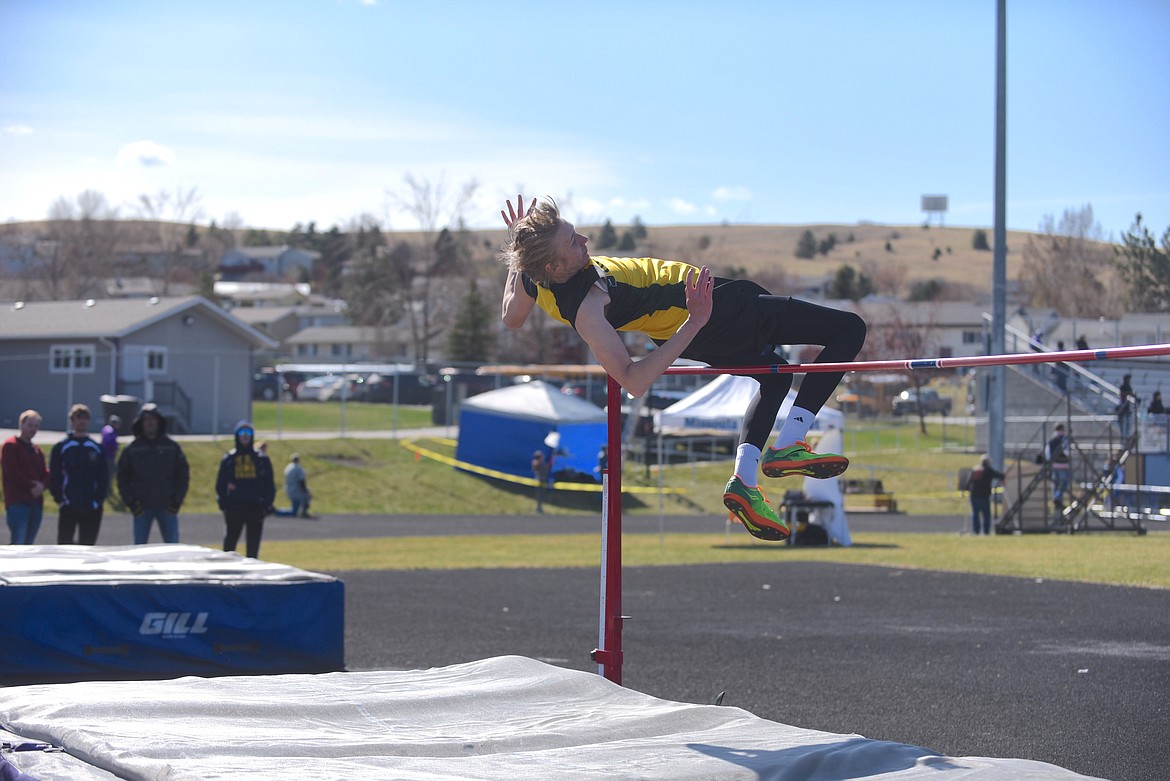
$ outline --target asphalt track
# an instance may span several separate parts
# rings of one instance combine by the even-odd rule
[[[1164,781],[1170,777],[1170,591],[785,560],[786,546],[777,546],[776,563],[628,568],[624,570],[624,686],[669,700],[708,703],[725,691],[724,703],[785,724],[917,745],[950,755],[1013,757],[1047,761],[1083,774],[1122,781]],[[597,670],[587,655],[597,644],[599,578],[597,570],[533,570],[335,572],[346,584],[346,661],[350,670],[427,668],[516,653],[572,669]],[[510,517],[330,516],[318,521],[272,517],[266,524],[265,540],[384,536],[537,533],[557,534],[599,530],[598,518],[548,515]],[[852,514],[850,529],[957,533],[964,524],[959,518]],[[181,541],[219,547],[223,528],[219,516],[183,516]],[[685,516],[666,519],[669,531],[710,532],[723,526],[710,518]],[[102,526],[101,544],[127,544],[130,519],[111,515]],[[625,533],[657,533],[657,517],[631,517],[624,523]],[[56,525],[49,517],[41,535]]]

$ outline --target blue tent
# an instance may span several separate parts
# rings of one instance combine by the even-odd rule
[[[534,451],[542,450],[547,458],[554,454],[549,442],[557,442],[552,466],[554,479],[562,479],[568,471],[593,476],[599,449],[606,439],[606,414],[602,409],[582,399],[562,393],[559,388],[540,381],[534,381],[483,393],[466,399],[461,404],[456,460],[520,477],[532,477],[531,462]]]

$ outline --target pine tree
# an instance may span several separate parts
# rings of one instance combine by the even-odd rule
[[[1170,311],[1170,228],[1166,229],[1161,238],[1160,245],[1143,221],[1140,212],[1129,231],[1122,235],[1122,245],[1116,248],[1115,264],[1129,293],[1131,306],[1135,311],[1154,312]]]
[[[817,253],[818,245],[814,235],[810,230],[805,230],[800,237],[795,253],[797,258],[807,259],[811,259],[815,257]]]
[[[448,349],[451,361],[483,362],[489,360],[495,346],[496,336],[493,313],[479,291],[476,280],[471,278],[467,293],[455,318],[448,336]]]
[[[602,228],[596,243],[597,248],[600,250],[608,249],[616,244],[618,239],[616,230],[610,220],[606,220]]]

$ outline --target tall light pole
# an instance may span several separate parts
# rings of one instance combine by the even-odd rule
[[[1003,354],[1005,350],[1006,302],[1006,115],[1006,0],[997,0],[996,59],[995,160],[993,294],[993,308],[990,353]],[[988,436],[989,455],[993,463],[1003,469],[1005,453],[1005,366],[999,365],[991,369],[988,410],[989,421]]]

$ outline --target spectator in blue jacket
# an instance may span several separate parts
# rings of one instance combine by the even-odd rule
[[[70,411],[69,419],[71,430],[67,437],[53,446],[50,455],[50,493],[59,506],[57,545],[72,544],[95,545],[103,516],[103,505],[108,491],[109,475],[106,458],[99,443],[89,437],[88,428],[91,417],[90,409],[85,404],[74,404]]]
[[[258,558],[265,516],[272,512],[275,490],[273,470],[267,455],[254,447],[254,428],[246,421],[239,421],[235,433],[235,448],[224,455],[219,467],[216,483],[217,504],[225,516],[226,529],[223,550],[234,552],[242,530],[246,537],[246,555],[251,558]]]

